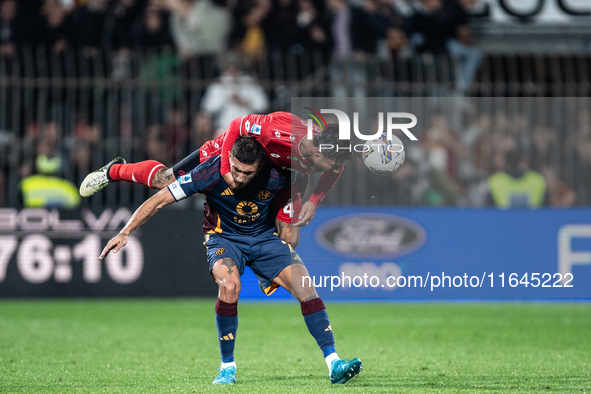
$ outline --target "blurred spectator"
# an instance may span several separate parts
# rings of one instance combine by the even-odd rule
[[[167,143],[165,130],[159,125],[153,125],[148,128],[145,140],[145,157],[158,161],[161,163],[172,163],[171,150]]]
[[[72,209],[78,207],[80,203],[80,196],[78,191],[78,187],[71,182],[60,178],[55,175],[59,170],[60,164],[57,158],[50,159],[43,156],[39,156],[36,161],[36,168],[37,174],[26,177],[20,182],[19,186],[22,192],[23,206],[27,208],[49,208]]]
[[[76,184],[80,184],[86,175],[90,172],[94,170],[92,167],[94,150],[91,148],[91,144],[85,141],[75,141],[75,145],[71,149],[70,158],[70,162],[73,172],[73,177],[71,180]]]
[[[181,91],[177,83],[170,83],[175,79],[179,78],[180,60],[176,52],[173,38],[170,32],[169,20],[166,12],[159,11],[157,7],[153,6],[149,6],[141,19],[136,25],[134,29],[134,47],[139,53],[143,52],[141,71],[141,78],[151,86],[156,86],[152,90],[156,90],[162,99],[164,107],[168,107],[181,98]]]
[[[145,11],[141,20],[136,26],[134,34],[135,41],[133,46],[135,50],[151,53],[160,53],[164,52],[169,53],[174,50],[174,41],[170,31],[169,21],[166,13],[159,11],[157,7],[150,6]]]
[[[480,65],[482,60],[482,52],[476,47],[472,37],[468,21],[468,14],[466,10],[472,7],[476,2],[476,0],[458,0],[458,4],[453,0],[450,6],[454,10],[452,16],[452,21],[450,25],[453,29],[446,43],[447,49],[451,55],[457,58],[459,62],[457,88],[459,92],[464,92],[469,88]]]
[[[19,33],[20,35],[19,26],[17,23],[17,3],[13,0],[3,0],[0,4],[0,56],[13,56],[16,51],[16,46],[19,42]]]
[[[352,96],[359,97],[365,96],[365,89],[366,77],[362,69],[353,60],[353,10],[345,0],[327,0],[327,7],[331,16],[331,36],[333,44],[333,49],[332,58],[333,64],[330,71],[330,75],[333,86],[332,96],[337,97],[345,97],[350,95],[344,86],[348,81],[354,85]]]
[[[204,112],[200,112],[194,117],[191,138],[191,143],[192,150],[195,150],[202,146],[204,143],[214,138],[215,133],[212,122],[211,115]]]
[[[182,109],[168,108],[166,112],[166,122],[164,126],[164,132],[167,137],[167,144],[171,152],[174,161],[178,162],[190,152],[184,148],[186,148],[189,142],[190,136],[190,129],[186,124],[186,111],[180,110]]]
[[[111,36],[111,32],[107,26],[108,8],[108,0],[88,0],[86,4],[75,9],[72,15],[72,28],[70,34],[70,41],[76,46],[81,48],[84,55],[88,57],[94,57],[99,54],[100,49],[109,47]]]
[[[74,184],[67,180],[59,178],[59,174],[65,171],[65,167],[67,163],[64,156],[61,151],[62,145],[60,141],[60,126],[56,121],[51,121],[40,127],[40,134],[36,151],[37,153],[34,164],[35,174],[24,177],[19,186],[22,192],[23,205],[28,208],[38,207],[71,209],[77,207],[80,202],[80,198],[77,187]]]
[[[453,29],[443,7],[443,0],[421,0],[415,3],[415,11],[410,19],[409,28],[411,43],[417,52],[422,53],[442,54],[446,52],[446,41],[450,36]]]
[[[214,125],[217,130],[217,134],[223,133],[228,124],[235,118],[244,116],[248,114],[265,112],[269,105],[267,96],[255,79],[243,73],[240,69],[238,63],[238,59],[233,57],[227,57],[226,64],[223,73],[219,81],[212,84],[208,87],[202,102],[202,110],[214,117]]]
[[[541,171],[547,186],[547,190],[550,204],[553,207],[570,207],[575,205],[576,199],[576,195],[573,189],[568,186],[566,182],[558,178],[557,171],[552,167],[548,165],[543,167]]]
[[[527,158],[521,155],[519,151],[515,150],[507,155],[504,162],[505,170],[500,170],[491,175],[488,180],[490,193],[490,200],[497,208],[538,208],[549,202],[547,191],[546,181],[540,173],[530,170]]]
[[[219,54],[223,52],[226,48],[226,42],[230,26],[230,17],[227,10],[214,3],[210,0],[163,0],[166,8],[171,11],[172,31],[173,37],[183,59],[197,56]]]
[[[461,0],[461,4],[454,0],[448,0],[444,7],[444,0],[420,0],[415,7],[415,12],[410,20],[409,34],[411,43],[419,53],[430,53],[436,55],[448,53],[459,59],[459,66],[457,88],[461,93],[468,88],[472,81],[481,61],[481,52],[473,46],[467,19],[467,14],[464,8],[470,6],[471,0]]]
[[[534,128],[532,139],[532,150],[531,154],[532,158],[531,162],[534,169],[541,169],[542,167],[551,163],[554,143],[555,143],[556,131],[546,127],[538,126]]]
[[[278,51],[288,53],[292,53],[298,44],[298,35],[299,31],[297,19],[299,6],[297,0],[273,0],[272,9],[263,22],[263,27],[265,35],[265,39],[268,51]]]
[[[74,126],[74,130],[73,135],[69,137],[66,144],[69,148],[70,154],[70,162],[74,176],[71,180],[79,184],[89,172],[94,170],[93,166],[96,161],[96,156],[100,157],[99,151],[103,137],[101,126],[97,123],[88,123],[85,111],[80,111],[78,115],[78,121]]]
[[[267,46],[266,44],[265,35],[262,25],[263,21],[267,18],[271,9],[271,0],[245,0],[239,1],[232,14],[233,23],[229,38],[230,48],[244,54],[249,62],[256,62],[262,60]]]
[[[387,39],[389,33],[394,40],[396,33],[388,32],[392,27],[395,11],[391,6],[385,6],[377,0],[363,0],[361,6],[349,4],[346,0],[328,0],[327,5],[332,17],[332,24],[331,33],[333,45],[333,66],[331,70],[331,79],[336,86],[333,90],[333,96],[349,96],[362,97],[366,96],[366,87],[368,80],[376,79],[375,70],[369,62],[377,54],[379,43]],[[353,86],[352,94],[346,91],[343,86],[350,82]]]
[[[298,5],[297,22],[299,30],[299,36],[298,41],[307,51],[311,51],[315,54],[320,53],[324,55],[329,53],[332,46],[331,25],[330,20],[326,16],[319,13],[312,0],[299,0]],[[326,56],[328,61],[329,56]]]
[[[425,159],[429,166],[429,177],[432,190],[430,191],[429,195],[433,202],[438,204],[442,203],[446,205],[455,205],[461,192],[461,188],[457,180],[458,163],[459,159],[467,157],[467,149],[461,141],[458,136],[449,126],[446,116],[442,113],[435,113],[431,118],[431,126],[422,133],[421,147],[423,148]]]
[[[400,52],[408,43],[406,35],[403,29],[404,21],[402,16],[391,0],[376,0],[376,13],[384,19],[384,28],[387,47],[391,57],[393,60],[397,60]]]
[[[65,9],[60,0],[45,0],[42,11],[44,18],[45,25],[44,38],[44,43],[55,53],[61,53],[65,51],[69,44],[68,39],[71,21],[68,17]]]
[[[141,17],[143,10],[139,1],[137,0],[116,0],[112,9],[109,23],[113,23],[111,42],[111,47],[115,50],[128,49],[128,50],[133,48],[133,36],[130,32],[131,28],[137,21]]]
[[[58,174],[59,171],[63,169],[65,164],[63,155],[61,151],[62,147],[60,135],[60,125],[55,121],[50,121],[40,127],[40,135],[37,146],[36,153],[36,159],[37,163],[36,168],[47,174]]]

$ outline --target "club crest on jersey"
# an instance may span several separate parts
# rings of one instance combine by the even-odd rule
[[[260,200],[264,200],[269,198],[271,193],[270,192],[269,190],[264,190],[258,193],[258,197]]]
[[[188,175],[183,175],[180,179],[180,183],[183,184],[190,183],[192,182],[192,178],[191,174],[186,174]]]
[[[261,133],[261,125],[253,124],[249,132],[256,135],[260,135]]]
[[[224,248],[220,248],[214,253],[218,256],[222,255],[225,251],[225,249]]]

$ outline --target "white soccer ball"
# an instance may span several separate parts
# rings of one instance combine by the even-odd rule
[[[372,141],[366,141],[364,149],[362,153],[362,158],[364,163],[369,170],[379,175],[387,175],[397,170],[403,163],[405,159],[405,152],[403,143],[397,136],[393,135],[391,140],[388,140],[386,133],[383,133],[380,137]]]

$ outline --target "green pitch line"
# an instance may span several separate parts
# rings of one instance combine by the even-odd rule
[[[425,393],[466,392],[589,392],[591,388],[591,304],[518,303],[450,304],[359,304],[327,303],[339,355],[344,358],[361,357],[364,372],[345,386],[331,386],[320,350],[307,331],[297,303],[239,305],[239,325],[236,354],[238,383],[232,387],[216,387],[211,385],[219,365],[217,335],[214,323],[214,300],[75,300],[0,301],[0,392],[85,393],[187,393],[222,392],[241,393],[408,392]]]

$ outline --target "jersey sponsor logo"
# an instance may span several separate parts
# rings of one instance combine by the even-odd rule
[[[262,216],[258,211],[258,207],[255,203],[248,201],[241,201],[236,207],[236,212],[240,215],[244,216],[239,216],[235,215],[233,218],[234,222],[238,224],[247,224],[255,221]]]
[[[250,201],[241,201],[236,207],[236,212],[241,215],[251,216],[257,213],[258,211],[258,206],[254,203]]]
[[[222,192],[221,195],[224,196],[229,196],[234,195],[234,192],[229,188],[228,188]]]
[[[253,124],[249,131],[251,134],[260,135],[261,133],[261,126],[256,124]]]
[[[272,193],[268,190],[264,190],[258,193],[258,198],[262,200],[265,200],[269,198],[271,194]]]
[[[270,156],[274,158],[280,158],[281,156],[275,153],[271,153]]]
[[[220,248],[214,253],[218,256],[219,256],[225,253],[225,248]]]
[[[180,177],[180,183],[182,184],[191,183],[192,181],[192,176],[191,174],[187,174]]]

